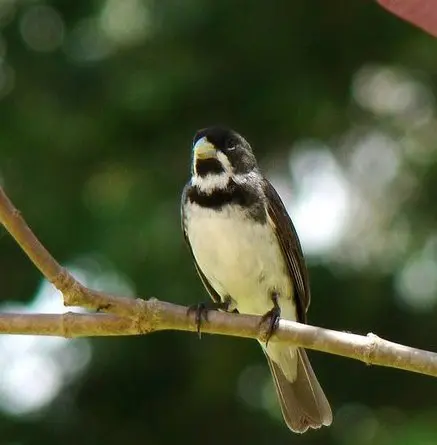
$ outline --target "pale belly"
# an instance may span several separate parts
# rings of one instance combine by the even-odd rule
[[[261,224],[245,219],[239,207],[224,207],[221,212],[216,212],[200,207],[195,204],[188,204],[185,212],[187,233],[193,253],[200,268],[212,286],[222,298],[229,296],[232,300],[232,308],[237,308],[240,313],[261,315],[273,308],[272,293],[276,293],[279,298],[279,304],[281,308],[281,317],[291,320],[296,320],[296,310],[293,303],[291,283],[283,256],[276,238],[275,234],[268,224]]]

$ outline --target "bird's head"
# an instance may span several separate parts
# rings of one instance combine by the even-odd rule
[[[228,184],[230,179],[234,179],[248,174],[257,169],[257,165],[256,160],[249,143],[240,135],[236,132],[226,127],[215,126],[199,130],[196,134],[193,140],[192,177],[193,184],[206,191],[211,191],[214,189],[224,189]]]

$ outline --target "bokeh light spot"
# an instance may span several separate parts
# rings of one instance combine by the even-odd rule
[[[398,143],[386,134],[378,131],[370,131],[357,141],[356,141],[351,150],[350,163],[351,173],[354,177],[355,182],[359,181],[361,185],[375,193],[379,193],[384,192],[384,187],[390,183],[395,178],[401,163],[401,151]]]
[[[270,383],[271,377],[269,374],[267,367],[260,365],[253,365],[245,368],[240,374],[238,382],[238,393],[241,399],[249,406],[257,408],[264,408],[262,393],[259,389],[265,386],[267,382]]]
[[[64,36],[64,23],[59,13],[53,8],[47,5],[36,5],[28,8],[23,15],[20,22],[20,30],[23,40],[32,50],[40,52],[50,52],[55,50],[62,45]]]
[[[423,249],[410,257],[398,274],[396,278],[396,283],[397,295],[404,304],[411,309],[418,311],[426,311],[434,307],[437,301],[437,235],[429,238]]]
[[[349,206],[349,192],[347,182],[343,176],[340,168],[329,149],[316,141],[300,141],[293,149],[289,163],[291,173],[295,183],[294,188],[296,194],[287,206],[295,224],[305,250],[309,254],[321,254],[332,249],[340,240],[343,234]],[[278,190],[283,187],[278,183]]]
[[[388,67],[382,66],[364,66],[355,74],[352,86],[352,94],[358,104],[362,107],[380,115],[406,115],[411,119],[421,119],[430,115],[434,103],[434,99],[430,90],[425,84],[414,79],[406,70],[392,66]]]
[[[144,0],[107,0],[103,8],[99,20],[100,26],[105,35],[115,44],[131,44],[140,41],[150,32],[151,22],[150,12]]]
[[[25,415],[37,412],[53,401],[66,384],[79,377],[89,364],[92,356],[91,343],[85,339],[68,339],[57,337],[8,335],[0,336],[0,410],[13,415]],[[112,268],[110,264],[102,259],[98,260],[92,257],[84,257],[75,261],[74,266],[68,269],[81,283],[92,288],[125,295],[133,295],[133,287]],[[6,303],[0,308],[2,312],[37,313],[63,313],[66,309],[63,305],[62,294],[51,284],[44,280],[37,292],[33,301],[26,306],[15,303]],[[85,310],[76,307],[76,312]]]

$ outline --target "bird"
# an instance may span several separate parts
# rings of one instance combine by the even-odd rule
[[[281,199],[272,185],[261,173],[251,146],[243,136],[226,126],[216,125],[198,130],[194,137],[192,147],[191,177],[183,190],[181,202],[181,219],[183,233],[199,276],[211,299],[209,308],[246,314],[260,315],[269,320],[269,336],[273,333],[280,318],[306,323],[306,315],[310,302],[309,276],[298,235]],[[332,421],[332,412],[328,401],[317,379],[304,349],[278,342],[260,342],[268,362],[284,419],[289,429],[297,433],[330,425]]]

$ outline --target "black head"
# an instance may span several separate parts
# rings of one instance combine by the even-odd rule
[[[212,150],[201,159],[196,159],[196,153],[194,153],[194,160],[197,172],[212,173],[218,173],[226,171],[227,163],[231,168],[233,174],[242,174],[249,173],[257,167],[256,160],[249,143],[239,134],[231,129],[220,126],[213,126],[198,131],[193,140],[193,148],[195,148],[197,143],[203,138],[211,145]]]

